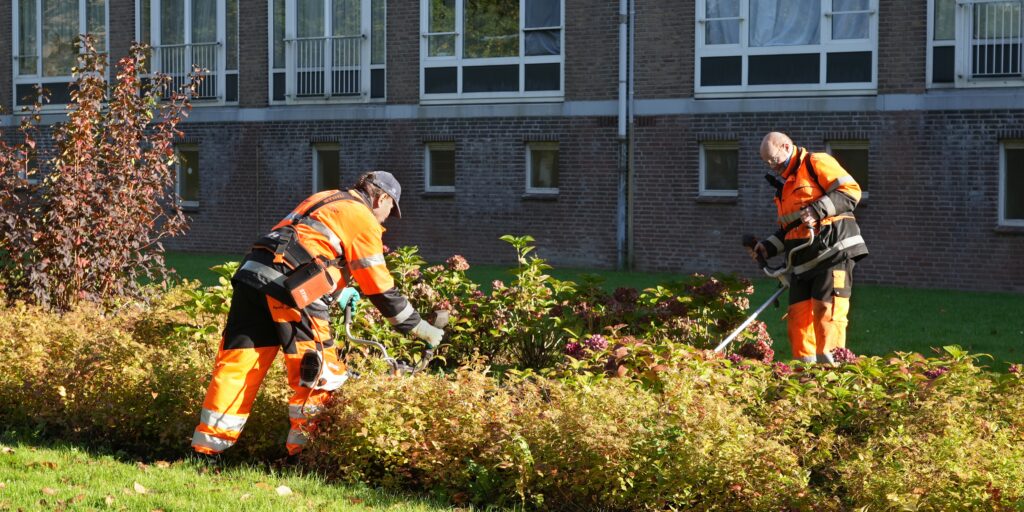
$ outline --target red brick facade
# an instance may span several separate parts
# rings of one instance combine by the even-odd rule
[[[868,140],[871,195],[856,211],[871,254],[856,270],[859,281],[928,287],[1024,291],[1024,229],[998,227],[1000,141],[1024,139],[1024,105],[1015,89],[926,90],[927,1],[878,2],[877,95],[841,98],[694,99],[695,10],[693,3],[654,0],[635,3],[634,79],[637,115],[633,135],[632,259],[637,269],[689,272],[738,271],[752,275],[751,264],[738,242],[744,232],[764,236],[773,230],[774,210],[757,149],[768,130],[787,130],[799,144],[820,152],[829,140]],[[332,142],[340,147],[342,182],[351,183],[360,172],[373,168],[392,170],[403,184],[403,219],[389,221],[386,244],[415,244],[433,261],[458,252],[477,262],[512,263],[512,250],[497,237],[509,233],[534,235],[543,255],[559,266],[613,267],[616,261],[618,38],[618,2],[590,0],[566,2],[564,20],[564,103],[424,106],[420,102],[420,1],[388,0],[387,11],[386,104],[268,105],[267,2],[240,2],[240,105],[196,108],[185,128],[188,142],[200,147],[201,195],[190,233],[168,245],[183,250],[241,252],[312,190],[313,143]],[[735,141],[739,149],[739,189],[735,199],[710,199],[698,196],[699,143],[712,140]],[[526,195],[526,141],[559,141],[560,192],[554,199]],[[435,139],[456,142],[456,193],[424,193],[424,146]],[[134,0],[111,0],[111,51],[122,56],[134,34]],[[0,103],[12,105],[10,72],[0,73]],[[0,0],[0,26],[10,26],[11,0]],[[10,62],[11,38],[0,37],[0,62]]]

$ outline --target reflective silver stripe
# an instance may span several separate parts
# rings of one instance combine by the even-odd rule
[[[831,354],[817,354],[816,359],[817,359],[816,363],[834,363],[834,360]]]
[[[833,183],[826,192],[827,193],[833,192],[843,185],[854,181],[853,177],[848,175],[843,175],[845,176],[841,176],[836,180]]]
[[[361,258],[351,262],[349,265],[350,270],[353,271],[360,269],[387,264],[383,254],[376,254],[367,257]]]
[[[235,431],[242,431],[247,420],[247,416],[234,415],[225,413],[221,413],[203,408],[201,414],[201,423],[213,428]]]
[[[248,260],[239,269],[258,274],[263,277],[266,281],[273,282],[283,286],[286,276],[282,273],[269,266],[263,264],[253,260]]]
[[[343,256],[343,250],[341,246],[341,241],[335,233],[325,225],[314,219],[308,217],[301,220],[300,223],[311,227],[325,237],[332,248],[338,256]]]
[[[834,203],[828,196],[824,196],[818,201],[825,207],[825,217],[830,217],[836,215],[836,208]]]
[[[287,437],[286,444],[297,445],[303,445],[307,444],[308,439],[305,433],[301,430],[291,429]]]
[[[406,307],[396,315],[393,317],[388,317],[387,319],[391,325],[396,325],[400,324],[408,319],[415,311],[411,304],[407,302]]]
[[[798,360],[805,363],[816,363],[817,361],[817,357],[815,356],[803,356],[805,357],[800,357]]]
[[[798,211],[785,215],[779,217],[779,222],[784,225],[786,225],[800,218],[801,213],[799,209]]]
[[[782,241],[780,241],[774,234],[767,239],[768,243],[769,242],[777,249],[777,253],[781,253],[784,249],[784,245]]]
[[[814,268],[823,260],[830,257],[839,251],[858,245],[865,243],[861,235],[857,235],[840,241],[826,251],[818,255],[815,259],[803,264],[794,267],[793,272],[798,275]]]
[[[324,410],[322,406],[306,405],[303,409],[303,405],[288,405],[289,413],[289,417],[292,419],[304,419],[315,416]]]
[[[294,212],[287,214],[284,220],[287,220],[294,221],[302,218],[302,214],[297,213],[295,212]]]
[[[223,451],[231,447],[234,443],[234,441],[223,439],[196,431],[192,439],[191,445],[203,447],[219,452]]]

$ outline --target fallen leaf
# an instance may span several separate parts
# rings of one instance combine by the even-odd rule
[[[48,487],[45,487],[42,489],[42,493],[48,495],[54,495],[58,492],[57,491],[53,489]]]
[[[149,512],[164,512],[163,509],[153,509]]]
[[[137,462],[137,468],[144,471],[148,469],[149,466],[146,464],[142,462]]]
[[[0,448],[0,453],[6,454],[10,454],[15,452],[16,451],[12,448],[5,446],[1,447]]]
[[[256,482],[255,486],[262,489],[271,489],[271,486],[264,482]]]
[[[241,495],[239,499],[240,501],[244,501],[249,499],[250,497],[251,499],[251,494],[247,493]]]
[[[105,497],[104,502],[107,506],[111,506],[115,501],[115,498],[111,495],[109,495]]]
[[[358,498],[350,498],[349,500],[351,504],[359,504],[363,503],[363,500]]]
[[[170,463],[166,461],[156,461],[154,465],[158,468],[163,469],[169,468],[170,467]]]
[[[158,397],[159,393],[155,392],[151,392],[151,395],[153,399],[156,399]]]
[[[133,486],[134,490],[139,494],[145,494],[147,493],[147,489],[139,483],[134,481]]]
[[[82,501],[86,499],[87,495],[83,493],[77,495],[69,501],[72,503],[77,503]]]
[[[276,488],[276,490],[277,494],[281,496],[288,496],[293,494],[293,492],[289,487],[282,485]]]

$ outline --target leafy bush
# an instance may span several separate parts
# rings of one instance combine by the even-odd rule
[[[140,296],[140,277],[159,282],[165,277],[161,240],[184,232],[187,223],[174,194],[174,137],[181,135],[177,127],[189,106],[186,93],[198,86],[196,81],[160,102],[170,83],[167,76],[158,76],[143,84],[138,71],[145,61],[144,47],[136,46],[119,62],[114,83],[106,83],[106,56],[99,53],[88,36],[83,35],[66,122],[52,126],[53,154],[48,157],[37,152],[39,105],[21,122],[21,144],[0,144],[0,223],[6,227],[0,242],[0,287],[9,299],[19,299],[66,311],[83,298],[98,301],[122,295]],[[34,160],[42,163],[42,174],[29,163]],[[29,178],[41,178],[37,184]]]

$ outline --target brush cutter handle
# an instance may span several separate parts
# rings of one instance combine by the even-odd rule
[[[756,251],[756,247],[759,242],[755,236],[749,234],[745,234],[742,241],[743,246],[751,250],[755,255],[759,267],[763,269],[768,267],[767,261],[763,255]]]
[[[344,308],[344,324],[346,339],[353,343],[375,348],[381,352],[383,360],[389,365],[392,374],[398,375],[403,374],[413,374],[422,370],[428,365],[433,356],[433,350],[428,347],[424,352],[419,362],[415,365],[409,365],[390,356],[385,346],[380,342],[373,340],[368,340],[357,338],[351,334],[352,310],[352,305],[350,301]]]

